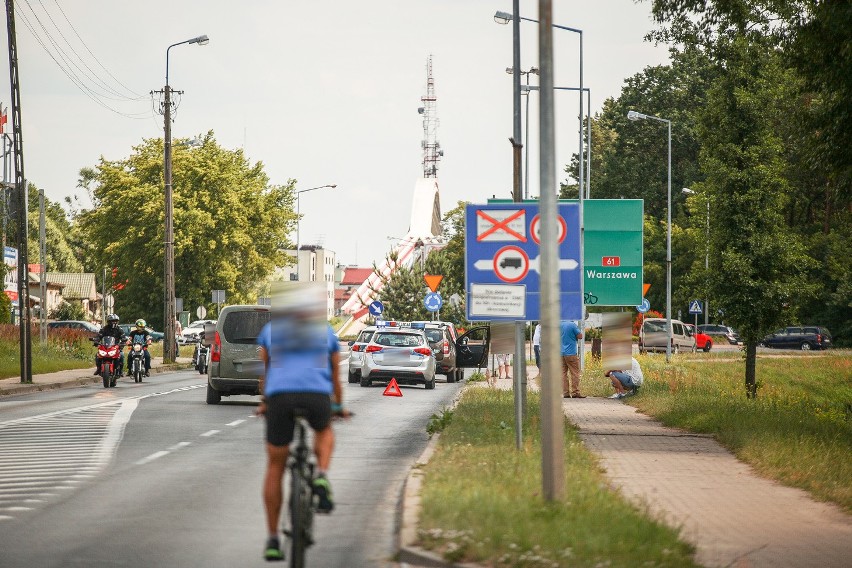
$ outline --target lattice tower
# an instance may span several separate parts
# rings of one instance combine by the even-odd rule
[[[438,165],[443,152],[437,139],[437,129],[439,122],[437,117],[435,87],[432,71],[432,56],[430,55],[427,62],[427,74],[426,95],[420,98],[423,106],[418,108],[418,112],[423,115],[423,125],[424,137],[422,141],[422,162],[424,178],[437,178]]]

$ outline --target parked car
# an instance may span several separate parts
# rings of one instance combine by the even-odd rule
[[[423,325],[425,334],[435,355],[437,368],[436,373],[444,374],[448,383],[452,383],[463,379],[463,369],[456,367],[456,348],[455,343],[457,336],[454,324],[450,322],[438,321],[426,321],[422,322],[412,322],[412,325]]]
[[[78,331],[86,333],[88,337],[96,337],[99,333],[100,327],[87,321],[77,320],[66,320],[62,321],[47,322],[47,329],[48,331],[65,329]]]
[[[641,354],[650,351],[666,351],[668,342],[668,336],[665,318],[649,318],[644,320],[640,332],[638,349]],[[679,320],[671,319],[671,353],[677,353],[684,351],[696,352],[696,342],[691,329]]]
[[[263,372],[263,364],[259,357],[256,340],[261,330],[270,320],[270,307],[262,305],[233,305],[223,307],[215,324],[205,324],[203,343],[211,346],[206,397],[207,404],[219,404],[222,396],[241,395],[260,395],[259,377]]]
[[[158,342],[163,341],[164,333],[155,331],[149,327],[145,327],[151,338],[152,342]],[[135,324],[119,324],[118,328],[119,327],[125,335],[129,334],[131,330],[135,329]]]
[[[369,342],[377,328],[374,326],[368,326],[361,331],[354,341],[349,341],[350,350],[348,362],[349,363],[348,378],[348,383],[358,383],[360,379],[365,347]]]
[[[701,332],[700,330],[696,331],[694,324],[684,324],[692,333],[695,339],[696,343],[696,348],[704,351],[705,352],[709,352],[711,349],[713,344],[712,339],[709,335]]]
[[[793,326],[777,330],[773,333],[765,337],[759,344],[759,346],[772,348],[782,348],[807,350],[820,349],[830,349],[832,341],[830,333],[826,328],[818,326]]]
[[[411,354],[408,361],[409,369],[398,369],[383,356],[386,353],[391,355],[390,359],[404,363],[405,356],[403,352],[391,347],[402,347],[392,344],[394,336],[385,336],[385,334],[403,333],[421,334],[426,342],[422,346],[432,352],[425,334],[425,325],[423,329],[413,328],[408,324],[396,322],[387,322],[386,326],[378,326],[375,332],[363,351],[364,355],[360,378],[360,385],[365,387],[370,386],[373,380],[387,381],[391,378],[395,378],[399,384],[425,384],[427,389],[434,388],[434,370],[430,381],[417,373],[423,373],[414,367],[416,360]],[[490,342],[490,329],[487,325],[473,328],[454,340],[455,354],[454,367],[459,370],[466,368],[481,368],[486,366]],[[430,358],[437,369],[434,354]],[[410,351],[418,346],[405,346]],[[380,355],[377,362],[376,354]]]
[[[434,389],[436,364],[433,352],[422,329],[409,327],[388,327],[377,328],[364,350],[364,355],[361,370],[360,383],[361,387],[369,387],[374,380],[388,382],[393,378],[399,384],[424,384],[427,390]]]
[[[724,336],[730,344],[735,345],[742,343],[738,333],[730,327],[724,325],[714,324],[700,324],[698,327],[698,331],[705,334],[710,335]]]
[[[204,319],[206,320],[197,320],[192,322],[182,329],[181,333],[178,338],[178,343],[183,345],[196,343],[204,329],[204,324],[215,324],[216,320]]]

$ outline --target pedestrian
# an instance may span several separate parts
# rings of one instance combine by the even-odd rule
[[[498,378],[503,379],[509,378],[509,368],[512,363],[512,355],[507,353],[505,354],[496,354],[495,356],[497,361],[498,371]]]
[[[179,357],[179,348],[180,350],[179,344],[180,346],[179,340],[182,336],[182,327],[180,322],[176,317],[175,322],[175,357]]]
[[[577,324],[573,321],[561,321],[560,324],[562,367],[562,376],[563,398],[586,398],[579,392],[580,378],[580,367],[577,342],[582,339],[582,332]],[[568,377],[570,373],[570,386]]]
[[[641,367],[636,358],[631,358],[631,370],[612,370],[605,372],[605,376],[611,379],[612,386],[616,389],[616,393],[610,396],[611,399],[618,399],[635,394],[640,386],[643,384],[644,379]]]
[[[278,533],[283,497],[282,484],[289,453],[289,446],[293,439],[297,412],[302,413],[313,431],[313,447],[316,458],[316,476],[312,482],[318,513],[330,513],[334,507],[330,483],[326,478],[334,446],[334,435],[331,425],[332,415],[348,417],[350,413],[342,407],[342,388],[339,377],[340,350],[338,340],[325,318],[325,288],[321,286],[294,285],[274,295],[272,301],[272,319],[261,330],[258,336],[259,356],[265,366],[261,381],[262,398],[256,414],[265,416],[267,465],[263,486],[263,496],[268,534],[264,555],[265,560],[283,560]]]
[[[533,349],[534,353],[535,363],[540,375],[541,373],[541,324],[540,322],[536,324],[533,335],[532,340]]]

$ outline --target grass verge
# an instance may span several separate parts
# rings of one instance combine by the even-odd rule
[[[94,369],[94,348],[92,343],[86,339],[87,335],[78,331],[68,330],[58,330],[49,332],[47,341],[43,346],[39,340],[37,326],[32,341],[32,370],[33,374],[47,373],[70,369],[84,368],[90,366]],[[18,326],[6,324],[0,326],[0,378],[20,377],[20,343]]]
[[[524,430],[526,443],[522,451],[515,451],[513,429],[513,392],[473,387],[466,390],[444,427],[435,455],[424,468],[419,539],[421,546],[438,552],[450,561],[475,561],[491,566],[557,567],[570,566],[693,566],[693,547],[679,540],[676,530],[651,520],[610,488],[594,458],[585,448],[566,420],[565,428],[566,497],[559,503],[546,502],[541,495],[541,459],[538,393],[529,393],[530,416]]]

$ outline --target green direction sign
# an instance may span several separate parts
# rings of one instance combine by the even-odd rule
[[[643,200],[621,199],[586,199],[583,210],[584,223],[584,294],[586,306],[636,306],[641,304],[643,299]],[[511,203],[511,200],[489,199],[488,204]],[[579,200],[560,200],[560,203],[573,203]]]
[[[584,293],[586,306],[633,306],[641,304],[643,296],[643,200],[584,200]]]

